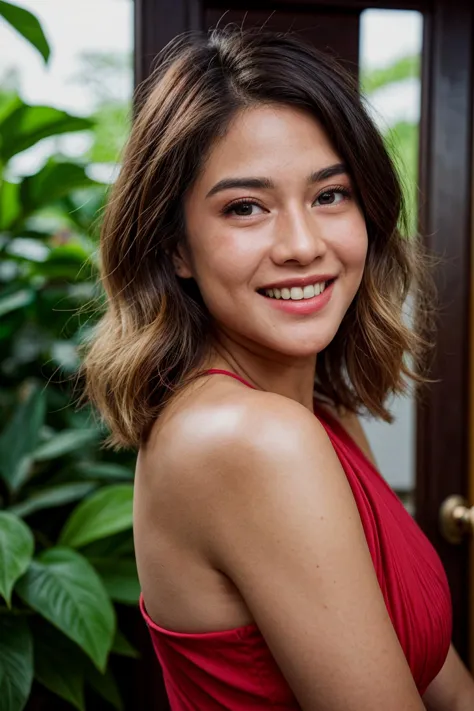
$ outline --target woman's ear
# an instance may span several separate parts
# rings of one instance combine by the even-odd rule
[[[175,271],[177,275],[182,278],[189,278],[193,277],[189,256],[186,251],[183,247],[183,245],[179,245],[172,254],[172,259]]]

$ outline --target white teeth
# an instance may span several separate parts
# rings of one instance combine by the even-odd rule
[[[292,287],[290,291],[291,299],[294,300],[299,300],[303,299],[303,289],[300,287]]]
[[[308,285],[303,288],[299,287],[293,287],[290,289],[284,286],[282,289],[274,288],[265,290],[265,295],[271,298],[281,298],[287,300],[289,299],[294,300],[299,300],[311,298],[322,293],[326,287],[326,282],[321,282],[313,285]]]

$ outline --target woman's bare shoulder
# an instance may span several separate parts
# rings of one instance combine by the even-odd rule
[[[156,422],[146,445],[140,452],[142,464],[152,467],[165,456],[170,467],[184,475],[188,468],[192,470],[194,478],[200,463],[205,469],[207,459],[221,456],[241,458],[246,451],[256,451],[288,445],[290,439],[300,433],[303,426],[325,437],[323,429],[310,411],[292,399],[274,393],[251,389],[235,381],[221,383],[206,383],[206,387],[195,389],[176,401],[160,421]]]

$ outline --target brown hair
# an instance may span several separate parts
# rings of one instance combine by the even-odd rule
[[[223,135],[233,116],[244,107],[271,102],[305,108],[318,119],[352,176],[365,217],[370,244],[362,284],[331,343],[318,355],[315,388],[338,405],[355,412],[362,408],[390,422],[390,415],[383,403],[389,394],[404,391],[407,377],[422,382],[420,368],[426,344],[422,326],[426,323],[422,301],[428,297],[425,264],[417,239],[402,235],[407,225],[400,181],[381,137],[363,106],[356,82],[335,61],[293,35],[231,28],[203,33],[188,33],[173,40],[160,54],[152,74],[137,90],[137,111],[123,156],[121,170],[109,197],[101,230],[100,257],[107,309],[88,345],[81,372],[85,383],[84,396],[95,404],[112,433],[105,444],[114,448],[139,447],[147,438],[151,425],[173,393],[178,391],[201,366],[212,338],[213,323],[193,279],[181,279],[175,274],[171,254],[185,237],[183,196],[193,183],[215,139]],[[416,329],[404,324],[402,308],[413,284],[418,287],[418,321]],[[413,360],[411,369],[405,354]]]

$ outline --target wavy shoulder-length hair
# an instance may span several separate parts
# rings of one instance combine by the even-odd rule
[[[82,368],[83,396],[95,405],[111,433],[105,444],[116,449],[137,448],[147,440],[152,424],[170,398],[196,376],[209,350],[214,325],[194,280],[178,278],[171,259],[176,247],[187,239],[182,200],[201,168],[215,140],[223,136],[236,112],[254,105],[273,103],[304,108],[319,121],[353,179],[366,221],[369,242],[367,260],[361,285],[332,342],[318,355],[314,388],[337,406],[353,412],[365,410],[390,422],[391,416],[385,405],[387,395],[404,391],[408,378],[420,382],[426,341],[422,304],[417,298],[417,327],[411,329],[404,320],[403,307],[412,287],[421,298],[427,295],[425,261],[416,238],[408,239],[401,226],[407,225],[400,179],[379,133],[365,108],[354,79],[333,59],[293,35],[231,28],[201,33],[187,33],[174,39],[158,56],[151,76],[136,90],[136,115],[123,153],[121,169],[107,201],[100,237],[101,276],[107,308],[85,349]]]

